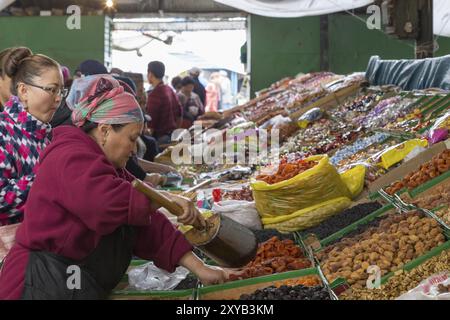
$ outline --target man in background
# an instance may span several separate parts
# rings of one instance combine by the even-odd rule
[[[149,124],[149,127],[152,131],[153,136],[155,137],[160,145],[169,144],[171,141],[171,135],[174,130],[180,127],[183,113],[181,105],[177,97],[172,88],[164,84],[162,80],[165,74],[165,65],[159,61],[153,61],[148,64],[148,80],[154,89],[148,94],[147,105],[147,112],[152,118]]]

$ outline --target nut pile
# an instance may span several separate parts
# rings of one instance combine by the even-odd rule
[[[450,227],[450,208],[444,208],[446,209],[439,210],[436,212],[435,212],[438,217],[442,219],[442,221],[446,223],[448,227],[449,225]]]
[[[325,288],[321,286],[309,287],[300,285],[298,286],[282,286],[278,288],[271,286],[262,290],[257,290],[253,293],[249,295],[245,294],[241,295],[240,300],[331,300],[329,292]]]
[[[343,293],[339,298],[345,300],[392,300],[417,287],[422,281],[435,274],[448,271],[450,263],[450,251],[444,251],[439,255],[428,260],[424,263],[408,272],[399,269],[387,282],[378,289],[364,289],[352,288],[350,292]]]
[[[289,271],[307,268],[311,266],[310,260],[306,258],[300,248],[294,244],[293,240],[280,240],[276,237],[274,237],[259,245],[255,259],[245,266],[240,274],[231,274],[229,280],[231,281],[244,279],[267,275]]]
[[[428,181],[446,172],[450,169],[450,149],[448,149],[443,151],[435,156],[429,161],[419,167],[419,169],[412,172],[405,176],[403,180],[395,182],[390,186],[386,188],[386,192],[391,195],[395,194],[398,191],[406,187],[410,190],[415,188]]]
[[[322,223],[315,227],[304,230],[301,234],[304,236],[310,234],[315,234],[319,239],[323,239],[333,234],[351,224],[361,219],[371,213],[381,208],[381,204],[377,202],[367,203],[361,204],[345,210],[341,213],[334,216],[322,222]]]
[[[348,283],[356,288],[364,288],[368,277],[367,268],[372,265],[379,266],[382,276],[392,271],[398,270],[405,264],[421,256],[433,248],[444,243],[445,239],[441,228],[435,220],[424,216],[417,212],[411,212],[406,214],[392,215],[380,223],[379,227],[374,230],[367,231],[360,235],[337,244],[329,252],[318,255],[324,274],[330,282],[340,277],[347,279]]]

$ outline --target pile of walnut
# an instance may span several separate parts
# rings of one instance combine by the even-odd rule
[[[372,266],[379,266],[382,276],[392,271],[398,270],[405,264],[421,256],[433,248],[444,243],[445,239],[441,228],[435,220],[427,217],[423,217],[420,213],[412,212],[405,214],[394,214],[381,222],[378,228],[374,228],[352,238],[346,239],[318,254],[323,272],[330,282],[340,277],[345,278],[352,287],[359,288],[365,287],[368,278],[367,267]]]
[[[397,271],[384,285],[377,289],[372,289],[364,288],[362,289],[354,288],[340,295],[338,299],[347,300],[392,300],[397,298],[403,294],[415,288],[424,280],[435,274],[447,271],[450,264],[450,251],[444,251],[439,255],[434,257],[408,272],[401,270]]]
[[[229,280],[231,281],[279,273],[293,270],[304,269],[311,266],[310,260],[306,258],[300,248],[291,240],[280,240],[276,236],[259,245],[256,258],[244,267],[242,274],[236,275],[231,274]]]
[[[395,194],[398,191],[406,187],[411,190],[432,179],[446,172],[450,169],[450,150],[448,149],[443,151],[435,156],[431,160],[420,166],[420,168],[410,173],[401,181],[394,182],[392,185],[386,188],[386,192],[391,195]]]

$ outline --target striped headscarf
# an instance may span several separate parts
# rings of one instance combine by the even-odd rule
[[[75,126],[80,127],[87,121],[103,124],[124,124],[138,122],[144,122],[144,115],[138,103],[133,95],[125,91],[118,81],[109,75],[95,75],[75,80],[72,86],[71,91],[66,101],[69,108],[72,109],[72,121]]]

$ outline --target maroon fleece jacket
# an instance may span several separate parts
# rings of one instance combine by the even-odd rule
[[[133,254],[143,259],[154,261],[157,266],[170,272],[174,271],[181,257],[192,249],[182,234],[176,230],[167,218],[159,212],[151,212],[149,200],[142,194],[134,189],[131,184],[133,177],[124,169],[116,170],[106,157],[96,142],[78,128],[63,125],[54,130],[52,143],[47,147],[41,156],[39,170],[29,195],[23,221],[17,232],[16,243],[6,257],[0,275],[0,299],[20,299],[23,291],[25,274],[30,249],[51,252],[78,261],[86,258],[96,247],[102,236],[108,235],[122,225],[134,225],[137,235]]]

